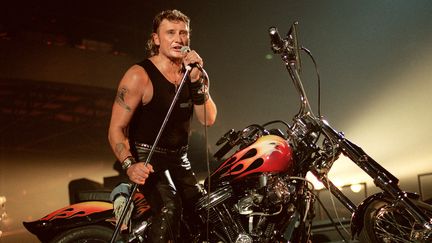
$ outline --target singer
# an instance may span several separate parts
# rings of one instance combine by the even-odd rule
[[[177,10],[165,10],[156,15],[153,21],[152,32],[147,43],[149,57],[143,61],[132,66],[128,69],[119,83],[116,97],[113,106],[108,135],[109,142],[115,155],[131,181],[140,185],[139,189],[145,196],[150,205],[154,216],[150,230],[150,234],[146,236],[146,242],[172,242],[177,240],[182,213],[187,217],[186,212],[192,212],[195,201],[201,194],[195,175],[191,169],[190,163],[187,157],[188,139],[191,118],[194,112],[200,123],[210,126],[214,124],[217,112],[216,106],[209,93],[208,82],[205,78],[203,67],[205,63],[195,50],[189,48],[190,40],[190,18]],[[146,160],[185,72],[186,67],[191,70],[181,90],[174,108],[158,143],[154,149],[150,163],[145,165]],[[191,218],[186,220],[195,220]]]

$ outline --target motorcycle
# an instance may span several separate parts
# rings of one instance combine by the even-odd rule
[[[290,124],[281,120],[271,121],[264,124],[252,124],[238,131],[232,129],[222,136],[216,143],[220,148],[213,156],[222,163],[206,178],[203,187],[206,191],[196,204],[194,213],[201,219],[199,224],[194,231],[184,222],[182,232],[182,240],[192,242],[230,242],[241,243],[264,242],[312,242],[311,229],[315,214],[314,205],[318,200],[312,184],[307,178],[307,173],[311,173],[352,213],[351,224],[351,237],[363,242],[432,242],[432,206],[420,201],[418,194],[402,191],[398,185],[399,180],[372,158],[361,148],[346,138],[343,133],[333,129],[323,117],[314,115],[302,84],[300,73],[301,61],[299,52],[304,51],[313,59],[308,50],[297,43],[297,23],[293,23],[285,39],[280,37],[276,27],[269,28],[272,51],[281,56],[300,98],[300,108]],[[32,222],[23,222],[26,228],[44,242],[108,242],[112,237],[116,237],[116,242],[145,242],[145,233],[151,223],[151,215],[144,196],[138,192],[133,195],[134,213],[118,236],[114,232],[115,221],[112,203],[90,201],[71,205]],[[341,154],[347,157],[372,178],[376,186],[383,191],[370,196],[356,206],[327,176],[333,164]]]

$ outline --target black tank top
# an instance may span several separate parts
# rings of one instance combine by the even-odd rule
[[[138,106],[132,118],[129,128],[129,139],[133,142],[143,143],[153,145],[161,126],[175,95],[176,90],[174,85],[168,81],[152,62],[148,59],[137,64],[145,69],[152,83],[153,89],[153,95],[151,101],[147,104]],[[188,138],[191,118],[193,111],[193,106],[190,95],[189,84],[191,82],[186,82],[183,87],[178,99],[173,109],[169,119],[157,145],[159,147],[171,149],[177,149],[188,144]]]

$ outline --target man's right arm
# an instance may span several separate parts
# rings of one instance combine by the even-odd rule
[[[111,147],[117,159],[122,162],[128,157],[132,156],[126,132],[134,112],[138,106],[142,103],[144,94],[148,88],[149,79],[147,74],[141,66],[134,65],[126,72],[119,84],[114,104],[113,104],[111,117],[108,134],[108,139]],[[144,167],[143,164],[138,166],[134,163],[126,172],[131,180],[136,183],[143,184],[148,175],[148,174],[151,169]]]
[[[119,84],[112,110],[109,128],[108,137],[112,150],[119,161],[122,161],[131,155],[126,132],[135,110],[141,102],[142,92],[140,91],[144,82],[145,76],[145,72],[141,73],[137,67],[133,65],[125,74]]]

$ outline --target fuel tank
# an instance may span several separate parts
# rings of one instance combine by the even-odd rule
[[[258,176],[263,173],[272,174],[287,172],[293,167],[293,156],[292,149],[286,140],[276,135],[267,135],[259,138],[252,144],[236,152],[222,163],[211,175],[210,179],[213,186],[228,184],[251,177]]]

